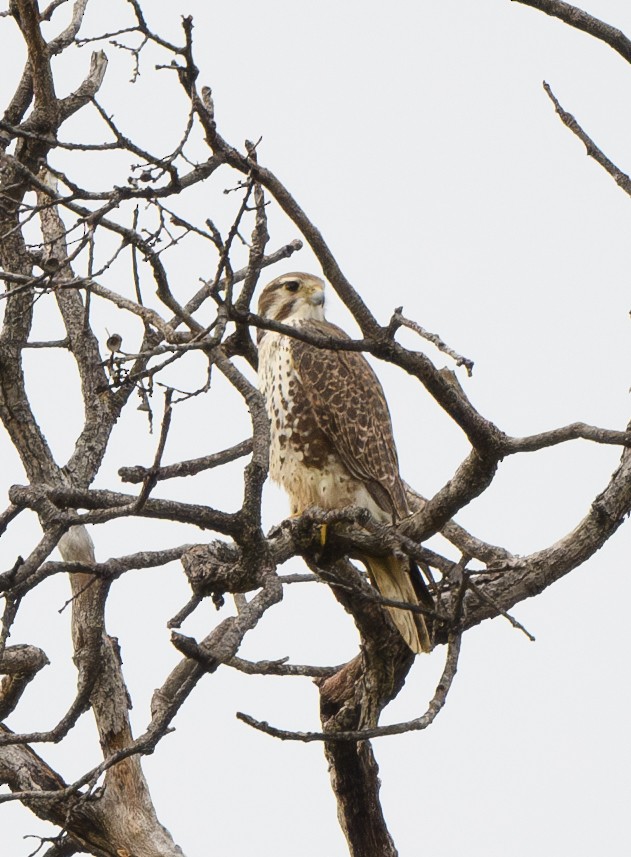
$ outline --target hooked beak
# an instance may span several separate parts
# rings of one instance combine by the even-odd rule
[[[315,288],[311,293],[308,298],[310,304],[314,306],[322,306],[325,300],[324,291],[322,288]]]

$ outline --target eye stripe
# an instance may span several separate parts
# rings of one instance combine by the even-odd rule
[[[288,301],[282,305],[278,311],[275,316],[275,320],[282,321],[290,315],[294,308],[294,301]]]

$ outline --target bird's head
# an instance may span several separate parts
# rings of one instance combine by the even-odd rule
[[[285,323],[290,323],[297,320],[324,320],[324,281],[318,277],[307,273],[293,272],[276,278],[267,285],[261,294],[258,305],[258,314],[265,318]]]

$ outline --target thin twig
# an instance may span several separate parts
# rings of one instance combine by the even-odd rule
[[[585,145],[588,156],[592,157],[599,164],[613,177],[616,182],[627,194],[631,196],[631,178],[617,167],[603,152],[586,133],[578,123],[573,115],[564,110],[553,93],[548,83],[544,81],[543,87],[555,107],[556,111],[564,125],[570,129]]]
[[[444,706],[457,670],[461,639],[461,634],[450,635],[445,666],[433,697],[425,713],[420,717],[412,720],[391,725],[351,731],[329,732],[301,732],[279,729],[242,712],[237,713],[237,718],[248,725],[271,736],[284,740],[297,741],[305,743],[318,742],[357,742],[375,738],[423,730],[431,725]]]
[[[512,626],[523,633],[531,642],[535,642],[536,638],[517,620],[509,613],[505,610],[490,596],[482,589],[469,579],[468,583],[468,587],[478,599],[485,602],[493,607],[497,612],[497,614],[502,616],[509,621]]]
[[[243,441],[223,451],[198,458],[159,467],[153,474],[157,481],[195,475],[206,470],[234,461],[251,453],[252,449],[252,438]],[[141,466],[119,468],[118,474],[123,482],[137,483],[142,481],[148,476],[148,469]]]
[[[142,489],[138,498],[134,512],[137,514],[141,512],[151,492],[157,483],[157,478],[156,474],[159,468],[162,457],[165,447],[171,422],[172,412],[171,399],[172,401],[173,390],[169,388],[165,391],[164,402],[164,410],[160,436],[153,463],[147,475],[144,480]]]
[[[455,361],[457,366],[464,366],[470,378],[472,375],[474,364],[472,360],[457,353],[437,334],[429,332],[416,322],[407,318],[402,315],[402,306],[394,310],[388,329],[390,335],[393,335],[399,327],[405,327],[415,332],[422,338],[432,343],[437,349],[451,357]]]

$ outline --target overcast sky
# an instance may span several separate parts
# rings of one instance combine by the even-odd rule
[[[510,434],[523,435],[579,420],[621,430],[629,419],[629,200],[561,123],[540,84],[547,79],[560,101],[623,171],[631,171],[631,68],[608,47],[532,9],[504,0],[378,1],[234,0],[230,4],[180,0],[146,4],[149,24],[178,43],[181,14],[192,13],[201,83],[212,85],[219,129],[235,145],[262,137],[258,159],[277,173],[323,233],[346,275],[383,322],[401,303],[406,313],[476,362],[473,378],[459,377],[476,408]],[[513,613],[538,638],[534,644],[499,618],[465,635],[459,672],[447,705],[430,731],[377,741],[385,815],[401,856],[469,857],[628,854],[630,683],[627,667],[630,531],[627,524],[589,563]],[[317,693],[307,679],[245,678],[226,669],[205,680],[177,717],[175,730],[143,764],[162,820],[188,857],[207,854],[341,857],[346,853],[321,747],[278,743],[234,720],[237,709],[290,729],[318,728]],[[548,546],[574,527],[616,467],[620,450],[578,442],[505,462],[490,490],[457,517],[474,534],[521,554]],[[107,628],[120,639],[137,733],[147,724],[149,696],[177,661],[165,623],[189,597],[181,569],[173,567],[125,576],[113,586]],[[390,402],[403,477],[428,496],[445,483],[468,450],[463,436],[414,380],[383,364],[377,368]],[[355,655],[357,640],[352,623],[322,586],[292,590],[245,643],[243,657],[289,657],[296,662],[338,663]],[[65,580],[49,579],[24,603],[10,641],[41,645],[53,663],[32,684],[10,725],[13,729],[49,728],[61,715],[75,692],[66,613],[57,612],[69,594]],[[99,98],[128,134],[167,152],[185,116],[173,74],[154,71],[157,54],[142,55],[140,82],[130,85],[131,58],[106,44],[110,66]],[[166,458],[172,461],[216,451],[246,436],[248,427],[238,400],[218,381],[213,396],[196,398],[176,412]],[[61,463],[70,454],[82,412],[70,384],[63,415],[50,407],[72,372],[64,355],[28,355],[29,383],[43,427]],[[140,522],[113,522],[93,532],[99,560],[141,549],[201,540],[198,530]],[[98,486],[119,489],[118,466],[152,461],[155,442],[135,406],[115,434]],[[384,723],[423,713],[442,667],[444,650],[419,658],[400,697],[384,714]],[[238,506],[241,468],[234,466],[167,486],[169,494],[188,501]],[[63,745],[40,750],[68,781],[99,760],[94,727],[86,716]],[[35,846],[22,836],[49,829],[15,803],[0,806],[2,854],[25,857]],[[192,194],[191,215],[229,223],[224,173]],[[0,19],[0,87],[6,104],[23,58],[10,20]],[[37,538],[34,521],[20,519],[0,542],[0,568],[9,567]],[[190,295],[212,271],[212,260],[181,253],[180,295]],[[631,6],[615,0],[589,0],[586,10],[631,34]],[[77,86],[88,67],[90,46],[61,60],[59,95]],[[92,2],[85,33],[118,27],[113,10],[123,4]],[[0,436],[3,492],[25,476],[4,435]],[[266,494],[265,519],[269,527],[287,514],[285,497],[271,486]],[[286,219],[271,210],[272,249],[298,236]],[[184,627],[200,637],[220,618],[208,605]],[[101,325],[133,338],[135,331],[120,314],[105,307]],[[268,276],[294,269],[321,272],[306,249]],[[39,302],[36,333],[55,333],[52,305]],[[117,161],[88,178],[96,188],[121,180]],[[354,333],[350,317],[329,293],[329,316]],[[81,112],[65,137],[88,120]],[[428,346],[438,366],[449,363]],[[419,349],[411,334],[400,339]]]

